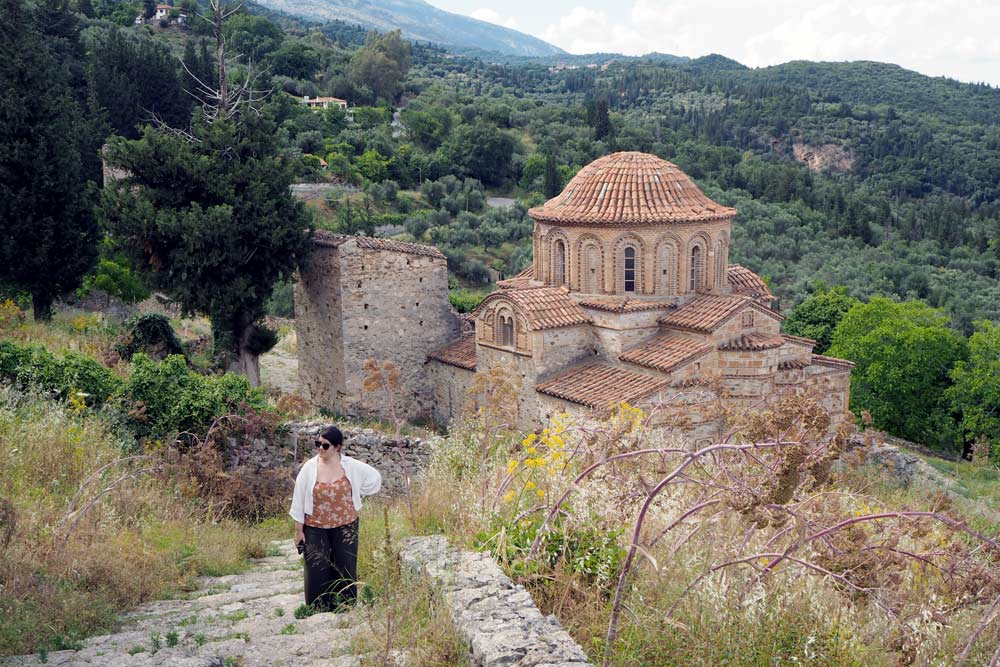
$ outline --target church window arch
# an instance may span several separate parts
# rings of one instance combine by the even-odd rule
[[[714,289],[718,291],[723,289],[727,284],[727,260],[728,250],[726,241],[723,239],[716,240],[714,256]]]
[[[706,257],[708,245],[706,241],[703,237],[699,236],[694,238],[688,246],[687,262],[685,280],[685,286],[689,292],[706,290]]]
[[[559,286],[566,283],[567,268],[566,245],[562,239],[556,239],[553,244],[553,266],[552,268],[553,284]]]
[[[636,251],[634,246],[627,246],[624,250],[624,263],[623,284],[625,293],[634,293],[636,290]]]
[[[678,268],[677,243],[672,240],[661,240],[656,249],[656,264],[654,271],[655,294],[662,296],[668,296],[677,294],[677,282]]]
[[[623,236],[615,246],[615,253],[614,287],[613,292],[617,294],[633,293],[640,294],[644,292],[645,285],[643,280],[644,270],[644,247],[641,239],[634,236]]]

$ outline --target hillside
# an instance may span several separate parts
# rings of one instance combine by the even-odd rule
[[[510,29],[438,9],[421,0],[380,0],[376,2],[357,0],[261,0],[260,4],[271,9],[314,20],[339,20],[383,31],[398,29],[410,40],[431,42],[450,47],[470,48],[522,56],[544,56],[564,53],[561,49],[532,36]]]

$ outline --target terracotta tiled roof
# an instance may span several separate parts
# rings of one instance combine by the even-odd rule
[[[702,333],[710,333],[747,307],[756,309],[779,321],[786,319],[782,315],[760,304],[750,297],[738,295],[702,294],[683,304],[675,310],[667,313],[659,319],[660,323],[671,328]]]
[[[355,240],[360,248],[392,251],[409,254],[434,257],[441,259],[446,259],[445,255],[435,247],[375,237],[342,235],[324,230],[315,230],[313,236],[313,244],[325,247],[338,247],[351,240]]]
[[[537,384],[535,388],[538,392],[596,409],[606,408],[622,401],[635,402],[656,392],[667,384],[666,379],[658,378],[630,371],[599,362],[593,362],[572,368],[544,382]]]
[[[708,333],[750,304],[753,300],[748,297],[736,295],[718,295],[705,294],[696,297],[660,318],[658,322],[673,328]]]
[[[583,324],[591,321],[585,311],[571,298],[566,287],[539,286],[541,287],[512,288],[499,290],[487,296],[476,310],[476,313],[495,299],[510,299],[528,320],[529,327],[533,330],[542,330]]]
[[[762,278],[751,270],[739,265],[730,265],[728,271],[728,283],[732,287],[733,293],[751,296],[761,296],[773,299],[772,293]]]
[[[778,370],[800,369],[810,365],[810,361],[799,359],[790,359],[779,362],[778,366]]]
[[[621,361],[655,369],[664,372],[669,372],[680,365],[703,355],[711,351],[711,347],[695,340],[684,338],[670,334],[657,336],[623,353],[618,357]]]
[[[599,158],[582,168],[559,195],[527,213],[535,220],[565,224],[606,225],[694,222],[722,219],[734,216],[737,210],[716,203],[703,194],[688,176],[675,165],[653,155],[637,152],[618,152]]]
[[[628,297],[620,298],[591,298],[580,301],[580,305],[587,308],[617,313],[626,313],[669,309],[675,307],[674,303],[636,300]]]
[[[512,289],[530,287],[530,281],[534,278],[533,270],[533,266],[529,265],[526,269],[512,277],[504,280],[498,281],[495,285],[500,289]]]
[[[795,336],[788,334],[782,334],[782,337],[788,342],[805,346],[812,348],[816,344],[815,340],[803,337]]]
[[[742,335],[737,338],[727,341],[719,345],[718,350],[735,351],[756,351],[781,347],[785,341],[781,334],[769,335],[757,332],[751,333]]]
[[[475,370],[477,362],[475,339],[473,335],[467,335],[458,340],[430,353],[427,358],[469,370]]]
[[[812,364],[847,369],[855,368],[856,364],[848,360],[817,354],[812,354]]]

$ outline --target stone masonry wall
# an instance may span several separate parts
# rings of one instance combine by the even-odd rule
[[[426,373],[427,354],[460,336],[460,321],[451,309],[448,299],[446,259],[382,250],[361,250],[350,240],[342,246],[342,317],[346,387],[342,412],[388,416],[382,396],[367,397],[361,386],[365,376],[362,366],[367,358],[393,362],[399,370],[402,389],[396,394],[397,408],[407,419],[430,416],[433,410],[432,392]]]
[[[450,547],[445,536],[422,536],[405,539],[400,552],[402,562],[412,572],[429,577],[440,585],[445,604],[459,633],[469,645],[473,665],[477,667],[592,667],[582,649],[562,627],[553,615],[543,616],[526,590],[509,579],[488,554],[458,550]]]
[[[305,395],[314,405],[336,409],[346,395],[344,368],[344,351],[341,325],[340,250],[337,246],[316,244],[308,268],[299,272],[294,291],[299,377]]]

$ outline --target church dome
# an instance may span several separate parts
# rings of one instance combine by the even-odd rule
[[[560,194],[541,206],[530,209],[528,214],[537,221],[566,225],[609,225],[702,222],[733,217],[736,213],[735,209],[723,206],[709,199],[679,167],[654,155],[638,152],[618,152],[597,159],[581,169]]]

